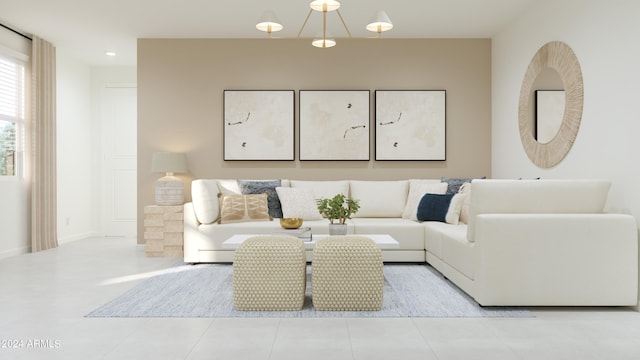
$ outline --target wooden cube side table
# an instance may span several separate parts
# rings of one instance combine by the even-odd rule
[[[147,256],[154,257],[170,256],[173,257],[183,257],[183,233],[184,211],[183,205],[171,206],[149,205],[144,207],[144,227],[145,251]]]

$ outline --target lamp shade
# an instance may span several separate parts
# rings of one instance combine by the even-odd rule
[[[316,11],[334,11],[339,9],[340,5],[339,1],[333,0],[315,0],[310,3],[311,10],[312,9]]]
[[[283,29],[283,25],[281,24],[273,11],[267,11],[263,13],[255,27],[260,31],[264,31],[269,33],[279,31]]]
[[[186,162],[186,158],[185,154],[181,153],[161,152],[157,152],[153,154],[152,161],[152,172],[169,173],[185,173],[187,170]]]
[[[312,44],[314,47],[323,48],[327,48],[332,47],[336,45],[336,43],[335,39],[331,36],[331,34],[327,32],[323,38],[323,35],[321,34],[318,35],[313,39]]]
[[[374,17],[371,21],[366,27],[367,30],[374,32],[380,33],[384,31],[390,30],[393,28],[393,24],[387,14],[383,11],[378,11]]]

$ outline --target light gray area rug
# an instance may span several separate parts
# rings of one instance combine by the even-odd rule
[[[318,317],[534,317],[533,313],[523,308],[491,307],[481,307],[476,302],[430,266],[419,264],[411,265],[389,264],[384,266],[384,294],[382,311],[357,312],[317,311],[312,307],[311,294],[311,266],[307,271],[307,290],[304,307],[301,311],[282,312],[253,312],[237,311],[233,309],[232,266],[225,264],[202,264],[200,265],[182,265],[167,269],[141,283],[125,293],[88,314],[87,317],[297,317],[301,318]]]

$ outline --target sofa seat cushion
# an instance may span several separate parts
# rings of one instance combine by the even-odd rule
[[[404,250],[424,250],[424,231],[421,224],[410,220],[399,218],[354,218],[346,222],[355,225],[355,233],[359,235],[374,234],[388,234],[398,241],[400,246],[399,249]]]
[[[441,258],[442,258],[442,239],[443,233],[446,233],[448,231],[452,231],[452,227],[458,228],[458,226],[451,225],[443,222],[428,221],[422,223],[425,235],[424,238],[425,243],[424,244],[425,250]]]
[[[441,233],[441,246],[442,260],[462,273],[469,278],[473,280],[475,275],[474,267],[474,244],[466,240],[466,225],[451,225],[451,229]]]

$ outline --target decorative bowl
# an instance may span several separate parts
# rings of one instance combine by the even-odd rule
[[[303,219],[301,218],[281,218],[280,220],[280,224],[282,228],[289,229],[298,229],[303,223]]]

